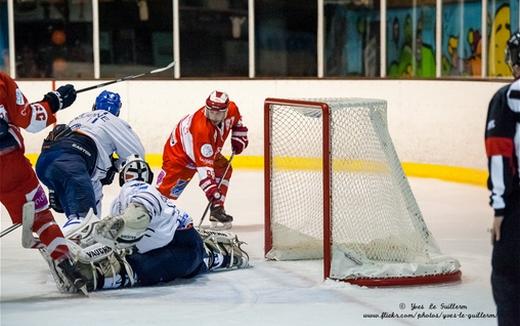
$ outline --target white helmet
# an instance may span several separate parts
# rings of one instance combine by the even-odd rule
[[[229,96],[224,92],[215,90],[210,94],[206,100],[205,110],[205,114],[208,119],[215,123],[219,123],[223,121],[226,117],[229,103]]]
[[[121,169],[119,173],[119,183],[121,187],[127,182],[134,180],[142,181],[151,184],[153,180],[153,173],[148,163],[137,154],[133,154],[128,157],[123,161],[121,165]]]

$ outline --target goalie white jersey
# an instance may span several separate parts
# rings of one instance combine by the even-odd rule
[[[163,196],[157,191],[155,187],[144,182],[135,180],[125,183],[122,187],[118,197],[113,202],[111,208],[111,216],[122,215],[130,203],[135,203],[143,205],[150,215],[151,219],[150,223],[142,239],[135,243],[139,253],[144,253],[164,246],[171,242],[177,229],[185,228],[193,223],[191,217],[185,212],[177,208],[173,201]]]

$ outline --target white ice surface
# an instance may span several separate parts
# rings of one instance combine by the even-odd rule
[[[496,325],[495,318],[476,318],[469,320],[468,314],[495,314],[489,281],[491,247],[487,230],[491,221],[492,212],[488,206],[487,189],[426,179],[410,179],[411,185],[429,227],[443,252],[460,260],[463,274],[462,282],[456,284],[402,288],[363,288],[332,281],[322,281],[322,261],[288,262],[266,262],[263,258],[263,175],[259,172],[249,172],[238,170],[234,174],[227,202],[227,211],[235,216],[235,225],[232,230],[248,243],[246,247],[254,267],[250,269],[206,274],[190,280],[180,280],[160,286],[106,291],[92,293],[89,298],[59,293],[52,282],[45,263],[37,251],[22,248],[20,242],[20,229],[0,239],[0,325],[65,325],[70,326],[91,325],[271,325],[445,325]],[[195,181],[191,183],[179,201],[179,205],[192,213],[197,223],[205,207],[204,198]],[[362,314],[380,314],[384,312],[406,314],[421,312],[437,314],[456,314],[458,318],[435,317],[422,319],[414,318],[365,319]],[[105,189],[104,212],[119,188],[114,185]],[[10,225],[10,220],[4,208],[1,209],[1,230]],[[441,304],[455,304],[460,306],[453,309],[440,309]],[[411,310],[411,304],[423,305],[424,309]],[[59,221],[63,222],[63,216],[56,216]],[[430,303],[438,306],[430,309]]]

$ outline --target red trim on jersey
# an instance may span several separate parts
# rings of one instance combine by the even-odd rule
[[[485,140],[486,152],[488,157],[499,155],[510,158],[512,157],[514,152],[513,147],[514,149],[513,139],[504,137],[490,137]]]

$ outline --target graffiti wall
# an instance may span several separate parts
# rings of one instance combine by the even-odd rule
[[[427,77],[434,78],[436,69],[435,64],[435,6],[422,5],[422,6],[394,9],[388,10],[387,15],[387,75],[390,77]]]
[[[483,33],[481,21],[482,13],[482,4],[481,0],[465,1],[455,1],[443,0],[442,11],[441,72],[442,76],[481,77],[482,37],[486,35],[488,42],[488,76],[492,77],[511,76],[510,70],[504,59],[506,42],[512,32],[519,29],[519,0],[488,0],[487,33]],[[379,8],[372,8],[330,4],[325,7],[326,25],[326,41],[325,45],[326,65],[326,76],[361,76],[370,77],[377,73],[380,57],[378,52],[379,36]],[[387,73],[389,77],[404,78],[413,77],[434,78],[436,71],[435,49],[436,15],[435,3],[426,5],[404,6],[387,9],[386,24]]]

